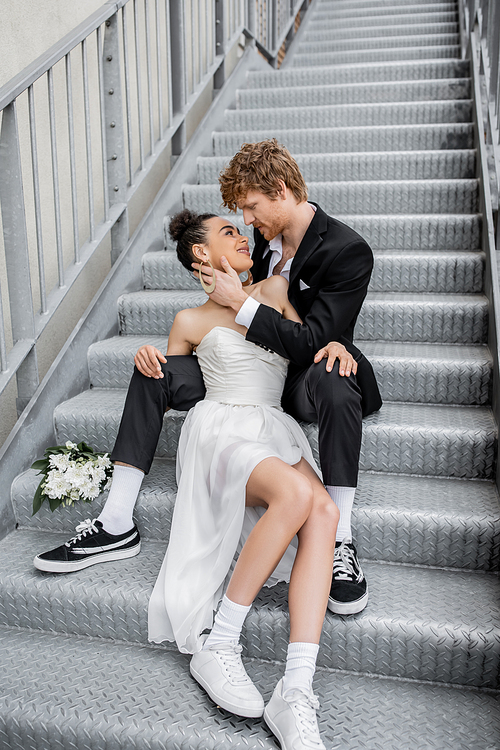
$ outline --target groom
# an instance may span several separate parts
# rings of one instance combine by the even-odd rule
[[[227,265],[225,273],[216,271],[216,287],[210,298],[236,311],[236,322],[248,328],[247,339],[290,360],[282,401],[284,409],[298,420],[318,423],[320,464],[326,488],[340,511],[333,575],[328,607],[337,614],[359,613],[368,603],[367,585],[352,540],[350,521],[358,473],[362,418],[380,408],[382,402],[371,364],[352,343],[354,326],[365,297],[373,265],[373,255],[367,243],[349,227],[326,215],[320,207],[307,201],[307,189],[299,168],[289,152],[274,139],[243,146],[219,178],[224,205],[231,210],[241,209],[245,223],[254,227],[253,277],[255,282],[277,273],[289,280],[288,297],[304,322],[300,324],[284,319],[279,313],[247,295],[236,273]],[[130,557],[140,552],[140,537],[131,517],[144,475],[150,468],[162,426],[164,411],[169,407],[186,411],[205,396],[203,381],[195,356],[165,358],[155,347],[145,346],[138,351],[118,436],[111,458],[116,462],[109,497],[98,519],[79,526],[77,535],[63,546],[35,557],[35,567],[52,572],[69,572],[106,560]],[[335,351],[326,345],[333,340],[342,343],[355,360],[354,367],[334,364]],[[314,355],[323,348],[328,360],[327,365]]]

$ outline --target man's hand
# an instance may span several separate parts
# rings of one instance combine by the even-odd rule
[[[336,359],[339,359],[339,375],[348,377],[351,373],[356,374],[357,370],[357,362],[342,344],[335,342],[329,342],[327,345],[318,351],[314,358],[314,362],[318,363],[327,356],[326,370],[331,373]]]
[[[137,368],[143,375],[157,379],[164,378],[160,363],[165,363],[168,361],[161,352],[152,345],[143,345],[138,351],[134,358],[134,361]]]
[[[224,307],[230,307],[237,313],[248,296],[243,289],[242,284],[237,273],[230,265],[226,258],[222,255],[221,264],[224,271],[215,270],[215,275],[216,285],[214,290],[209,296],[213,301]],[[202,276],[207,286],[211,283],[213,278],[211,268],[206,265],[202,265]],[[198,270],[201,266],[197,263],[192,263],[194,276],[199,280]]]

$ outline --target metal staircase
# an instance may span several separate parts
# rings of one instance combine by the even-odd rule
[[[457,3],[437,0],[316,0],[282,69],[248,73],[246,88],[235,92],[235,108],[225,112],[224,130],[213,133],[213,154],[198,158],[198,184],[184,185],[182,203],[193,210],[221,212],[217,173],[243,142],[275,137],[294,153],[308,183],[311,199],[361,233],[371,243],[376,259],[370,291],[356,326],[357,343],[374,364],[385,403],[380,412],[365,419],[354,533],[369,584],[370,600],[362,614],[343,618],[327,612],[314,687],[321,700],[320,727],[327,748],[387,750],[495,750],[500,747],[500,622],[499,611],[500,503],[494,482],[498,430],[491,410],[492,358],[487,346],[488,302],[483,293],[483,255],[468,61],[460,59]],[[262,722],[231,717],[211,704],[188,674],[188,660],[173,649],[147,645],[147,602],[164,554],[175,495],[175,451],[184,413],[168,412],[152,470],[144,482],[135,518],[145,539],[140,557],[63,576],[39,573],[32,568],[32,556],[67,539],[88,508],[67,509],[52,514],[45,508],[32,519],[31,502],[39,478],[30,470],[19,476],[11,489],[19,528],[0,542],[0,659],[4,692],[0,705],[0,749],[55,750],[275,748],[276,744]],[[124,294],[117,301],[121,335],[90,346],[88,360],[92,388],[57,406],[54,416],[58,442],[84,439],[100,451],[112,448],[136,351],[142,342],[166,349],[169,329],[177,310],[204,302],[199,286],[177,261],[167,237],[165,250],[147,251],[142,260],[143,290]],[[280,674],[286,650],[288,621],[285,587],[277,586],[259,596],[245,624],[244,643],[249,672],[268,699]],[[316,451],[317,426],[303,425]]]

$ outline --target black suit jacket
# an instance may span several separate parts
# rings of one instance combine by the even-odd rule
[[[316,205],[316,212],[296,253],[291,268],[288,294],[289,300],[303,320],[302,324],[284,319],[276,310],[261,304],[247,333],[247,339],[271,350],[290,360],[289,377],[310,366],[317,351],[328,342],[336,340],[344,344],[358,362],[357,380],[362,392],[363,417],[380,408],[382,401],[372,366],[357,347],[352,344],[355,323],[366,295],[373,265],[373,254],[367,242],[351,228],[326,214],[320,207]],[[271,254],[262,257],[269,243],[256,229],[254,233],[255,247],[252,257],[254,261],[252,272],[255,282],[267,278]]]

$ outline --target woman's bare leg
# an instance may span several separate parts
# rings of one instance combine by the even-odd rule
[[[247,484],[247,505],[267,507],[266,513],[260,518],[247,539],[234,569],[226,594],[231,601],[243,605],[250,605],[279,562],[290,542],[309,517],[313,501],[313,491],[310,478],[304,473],[276,458],[268,458],[261,462],[253,471]]]
[[[313,489],[313,501],[311,510],[307,519],[298,532],[298,549],[289,583],[290,642],[319,643],[320,636],[326,610],[331,583],[335,545],[335,536],[339,513],[337,507],[333,502],[318,477],[308,463],[303,459],[295,468],[308,478]]]

